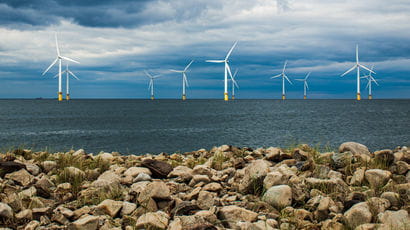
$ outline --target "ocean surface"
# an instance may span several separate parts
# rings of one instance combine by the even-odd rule
[[[273,146],[286,147],[301,143],[321,146],[325,148],[336,148],[345,141],[355,141],[365,144],[372,150],[391,148],[401,145],[410,146],[410,100],[363,100],[358,102],[353,100],[240,100],[225,102],[221,100],[154,100],[75,100],[60,102],[53,100],[0,100],[0,152],[16,147],[31,148],[37,150],[62,151],[83,148],[88,152],[97,153],[101,151],[117,151],[126,154],[161,153],[184,152],[226,144],[253,147],[264,147]]]

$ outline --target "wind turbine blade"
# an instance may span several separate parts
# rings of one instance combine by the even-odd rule
[[[182,71],[170,69],[169,71],[171,72],[182,73],[185,71]]]
[[[374,82],[375,82],[376,85],[380,85],[379,84],[376,80],[376,79],[370,76],[371,80]]]
[[[154,80],[150,79],[148,90],[150,90],[152,86],[153,82],[153,81]]]
[[[282,74],[277,74],[279,75],[276,75],[270,78],[272,79],[277,78],[282,76]]]
[[[340,76],[342,77],[354,70],[356,67],[356,65],[354,66],[350,69],[348,70],[343,74]]]
[[[229,60],[228,59],[230,56],[233,50],[237,44],[239,42],[236,41],[231,48],[226,56],[225,60]]]
[[[284,73],[286,68],[287,64],[288,61],[286,60],[284,65],[282,73]]]
[[[306,81],[308,79],[311,73],[310,71],[306,76],[305,79]]]
[[[191,60],[191,62],[185,67],[184,72],[186,72],[190,66],[194,61],[195,60]]]
[[[359,50],[359,47],[357,43],[356,48],[356,62],[358,65],[359,61],[359,52],[358,54]]]
[[[234,81],[231,71],[229,64],[227,62],[226,66],[231,79]]]
[[[233,77],[235,79],[238,72],[238,69],[236,69],[234,74]]]
[[[360,67],[363,68],[371,73],[376,74],[373,70],[370,69],[363,65],[359,64]]]
[[[297,81],[302,81],[302,82],[306,80],[304,79],[293,79]]]
[[[59,75],[59,73],[58,73],[52,78],[57,78]],[[63,74],[67,71],[65,69],[61,74]]]
[[[56,64],[56,63],[58,60],[58,58],[54,60],[50,65],[43,73],[42,75],[46,75],[44,74],[47,73],[50,68],[55,64]]]
[[[293,84],[285,74],[283,75],[287,81],[291,84]]]
[[[236,81],[237,80],[233,80],[233,82],[237,89],[238,88],[239,90],[239,86]]]
[[[68,69],[69,74],[70,74],[75,78],[78,80],[80,80],[74,73],[69,70]]]
[[[309,89],[309,87],[307,81],[305,81],[306,88]]]
[[[368,75],[366,75],[359,78],[363,79],[367,79],[371,76]]]
[[[81,64],[79,62],[67,57],[60,56],[60,58],[61,58],[67,61],[73,62],[79,64]]]
[[[371,83],[369,80],[366,86],[366,89],[370,87],[369,86]]]
[[[151,78],[155,79],[161,77],[161,75],[156,75]]]
[[[58,43],[57,33],[55,33],[55,39],[56,47],[57,55],[60,56],[60,52],[59,48]]]
[[[213,63],[223,63],[226,61],[224,60],[206,60],[206,62]]]
[[[153,78],[151,74],[149,74],[145,69],[144,72],[148,77],[152,79]]]
[[[183,79],[187,87],[189,87],[189,86],[186,74],[184,72],[183,75]]]

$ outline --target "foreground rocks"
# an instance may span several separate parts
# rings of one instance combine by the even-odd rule
[[[372,153],[365,145],[353,142],[347,142],[340,145],[338,151],[321,153],[307,145],[284,149],[271,147],[266,149],[239,148],[227,145],[182,154],[136,155],[124,155],[113,153],[88,154],[82,149],[65,153],[34,152],[22,149],[0,154],[0,228],[13,229],[103,229],[169,229],[173,230],[216,229],[373,229],[410,229],[410,191],[410,151],[404,146],[392,150],[386,149]]]

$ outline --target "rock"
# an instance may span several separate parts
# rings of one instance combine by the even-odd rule
[[[41,170],[40,167],[34,164],[27,164],[25,165],[28,172],[33,175],[36,176],[40,173]]]
[[[333,163],[333,166],[336,168],[342,168],[349,164],[349,162],[351,162],[353,158],[353,154],[350,152],[343,152],[341,153],[334,153],[331,158]]]
[[[170,191],[169,189],[164,182],[160,181],[156,181],[150,183],[143,187],[137,199],[140,205],[141,205],[146,209],[149,211],[156,211],[158,208],[157,204],[161,201],[167,201],[171,200]],[[145,183],[143,182],[138,182],[141,183]]]
[[[132,203],[125,201],[124,201],[122,206],[121,213],[120,212],[121,216],[127,215],[130,215],[137,207],[138,206],[134,203]]]
[[[41,165],[46,173],[50,172],[52,170],[57,167],[57,163],[54,161],[45,161],[41,163]]]
[[[370,169],[365,172],[365,177],[366,179],[369,183],[372,188],[379,188],[385,185],[392,175],[390,171],[378,169]]]
[[[102,211],[102,212],[107,214],[111,216],[111,217],[115,217],[123,206],[123,202],[121,201],[116,201],[109,199],[107,199],[103,201],[97,206],[97,209]]]
[[[135,226],[138,230],[140,228],[149,229],[166,229],[168,225],[169,220],[169,216],[165,213],[161,211],[157,211],[159,212],[149,212],[139,217]]]
[[[330,193],[337,192],[344,192],[348,190],[348,186],[343,180],[339,179],[331,178],[333,179],[321,179],[309,177],[305,181],[309,188],[313,189],[317,189],[328,194]]]
[[[27,168],[26,167],[25,165],[17,162],[11,161],[8,161],[4,162],[0,162],[0,169],[1,175],[7,174],[10,173],[23,169]]]
[[[389,200],[389,201],[391,205],[391,206],[395,207],[399,207],[400,203],[400,195],[398,193],[392,192],[384,192],[380,197],[385,199]]]
[[[31,209],[26,209],[21,211],[15,215],[16,219],[21,220],[31,220],[33,218],[32,211]]]
[[[1,202],[0,203],[0,217],[11,219],[13,218],[13,211],[9,205],[5,203]]]
[[[176,166],[168,175],[168,177],[171,178],[177,177],[181,180],[179,181],[188,181],[192,179],[193,175],[193,170],[190,168],[186,166]]]
[[[278,185],[284,184],[284,182],[282,178],[283,176],[283,174],[278,171],[272,171],[274,172],[269,172],[266,176],[263,181],[263,184],[265,189],[268,189],[273,186]]]
[[[378,216],[379,221],[384,224],[388,226],[389,226],[390,229],[400,230],[404,230],[409,229],[410,223],[410,218],[408,212],[405,210],[400,210],[398,211],[387,211],[383,213],[379,213]]]
[[[131,167],[127,169],[124,173],[125,176],[129,176],[134,177],[138,176],[140,173],[144,173],[148,175],[152,175],[151,171],[147,168],[143,167]]]
[[[145,173],[142,173],[138,174],[138,176],[134,178],[133,183],[139,182],[142,181],[151,181],[151,176]]]
[[[212,172],[212,168],[209,167],[204,165],[197,165],[193,168],[192,173],[195,175],[208,175],[206,176],[211,177],[215,174]]]
[[[100,157],[103,161],[107,161],[109,162],[113,160],[114,160],[114,156],[110,153],[104,152],[99,154],[95,157]]]
[[[73,217],[74,219],[78,219],[79,218],[85,214],[91,213],[89,212],[91,211],[90,207],[86,206],[84,206],[78,209],[73,211]]]
[[[310,156],[309,155],[308,153],[300,149],[296,148],[293,153],[293,158],[297,160],[298,161],[304,161],[308,160]]]
[[[156,160],[149,159],[145,159],[142,163],[142,166],[147,167],[152,172],[152,176],[155,178],[166,178],[168,175],[173,169],[171,165],[165,162],[160,161]]]
[[[280,148],[270,147],[269,148],[265,150],[266,154],[266,155],[265,159],[271,161],[278,162],[280,160],[280,156],[281,150]]]
[[[395,163],[397,174],[402,175],[406,174],[408,171],[410,167],[409,164],[403,161],[398,161]]]
[[[115,172],[111,171],[107,171],[100,175],[96,181],[92,182],[92,186],[98,188],[107,188],[109,189],[114,187],[118,187],[120,184],[121,179],[120,178]]]
[[[181,224],[183,230],[194,230],[192,229],[199,230],[205,229],[207,230],[211,230],[216,229],[213,225],[207,222],[204,217],[197,215],[194,215],[190,216],[179,216],[174,218]]]
[[[254,212],[234,205],[229,205],[231,206],[225,206],[220,209],[218,213],[218,218],[223,221],[223,222],[226,227],[235,228],[237,222],[240,221],[245,221],[252,222],[257,220],[257,218],[258,214]]]
[[[353,155],[365,155],[369,156],[371,155],[370,152],[366,146],[362,144],[354,142],[344,142],[346,143],[342,143],[339,147],[339,152],[341,153],[350,151]]]
[[[19,169],[21,170],[12,173],[6,174],[5,177],[6,179],[10,179],[25,187],[29,185],[33,182],[34,178],[35,177],[30,174],[24,169]]]
[[[204,191],[217,192],[221,191],[223,189],[221,185],[221,184],[215,182],[211,182],[213,183],[206,184],[203,188]]]
[[[88,215],[84,215],[79,219],[73,222],[72,225],[70,225],[69,229],[82,230],[96,230],[98,226],[99,220],[100,219],[96,216]]]
[[[350,185],[358,186],[362,185],[365,175],[365,169],[363,168],[358,168],[354,173],[350,181]]]
[[[392,150],[391,150],[385,149],[387,150],[382,150],[374,152],[374,159],[385,164],[385,165],[390,166],[394,161],[395,160],[394,155]]]
[[[250,164],[246,167],[244,169],[244,176],[239,185],[239,191],[243,193],[252,193],[254,192],[255,184],[262,184],[264,178],[267,174],[269,172],[269,168],[271,164],[268,161],[264,160],[255,160]]]
[[[84,171],[81,170],[75,167],[69,166],[71,167],[66,167],[64,170],[68,177],[73,178],[81,177],[84,178],[85,176],[85,175]]]
[[[86,154],[86,153],[84,149],[80,149],[76,151],[72,154],[74,157],[85,156]]]
[[[366,202],[362,202],[357,204],[356,204],[349,209],[349,210],[344,213],[344,217],[346,218],[347,224],[349,227],[353,229],[361,224],[370,223],[372,219],[372,214],[369,210],[369,206]]]
[[[189,184],[190,187],[191,185],[191,187],[201,182],[208,183],[210,182],[210,180],[208,176],[206,175],[194,175],[191,180]]]
[[[262,200],[275,207],[279,209],[283,208],[292,204],[292,189],[287,185],[278,185],[272,187],[267,190],[262,198]]]
[[[47,176],[43,176],[42,178],[35,183],[35,185],[34,185],[37,190],[37,193],[41,196],[45,198],[49,198],[51,195],[53,189],[55,189],[55,185],[54,184]]]
[[[30,222],[25,226],[24,230],[33,230],[38,229],[36,228],[40,225],[39,221],[35,220],[34,220]]]
[[[193,202],[188,201],[184,201],[182,202],[177,204],[171,212],[172,216],[190,215],[191,215],[193,211],[201,209],[198,206],[198,205],[191,203]]]
[[[195,216],[200,216],[205,220],[210,223],[215,224],[219,222],[219,221],[217,217],[214,213],[213,211],[206,210],[202,210],[197,212],[196,211]]]
[[[215,201],[216,196],[217,198],[217,194],[215,193],[205,191],[201,191],[198,196],[197,203],[198,207],[204,210],[209,210],[213,205],[214,207]]]
[[[64,217],[68,218],[72,218],[74,216],[74,212],[70,209],[66,208],[62,206],[60,206],[54,210],[55,214],[57,212],[62,214]]]

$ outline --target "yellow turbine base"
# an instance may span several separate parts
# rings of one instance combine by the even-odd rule
[[[233,100],[235,100],[235,96],[233,94],[231,98]]]
[[[62,92],[58,92],[58,101],[62,101],[63,99],[63,97]]]
[[[285,100],[286,98],[286,96],[284,95],[282,95],[282,100]]]
[[[370,100],[372,100],[372,95],[369,95],[368,98]]]
[[[360,101],[361,100],[361,96],[360,93],[357,93],[357,100]]]
[[[307,99],[306,95],[305,97],[304,95],[304,99]]]
[[[226,101],[230,100],[229,99],[228,93],[224,93],[224,100]]]
[[[151,96],[151,100],[154,100],[154,96]]]
[[[70,100],[70,95],[68,94],[67,93],[66,98],[67,101]]]
[[[185,102],[186,98],[186,95],[183,95],[182,97],[182,101],[183,99]]]

